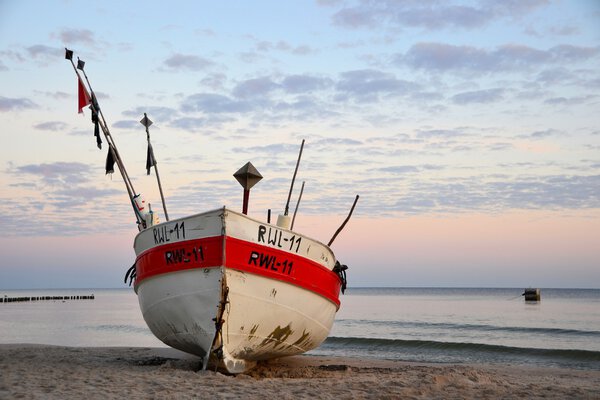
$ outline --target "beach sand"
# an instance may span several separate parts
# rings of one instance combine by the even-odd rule
[[[436,399],[460,398],[493,399],[535,399],[540,398],[569,399],[600,399],[600,371],[587,371],[567,369],[501,365],[469,365],[412,363],[381,360],[331,357],[295,356],[263,363],[249,373],[232,376],[213,371],[201,371],[200,359],[166,348],[89,348],[20,344],[2,344],[0,348],[0,399],[110,399],[114,398],[169,399]]]

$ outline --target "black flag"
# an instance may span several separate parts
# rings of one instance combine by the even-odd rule
[[[96,138],[97,145],[100,150],[102,147],[102,142],[99,131],[99,119],[98,114],[95,108],[94,107],[90,107],[92,112],[91,119],[94,124],[94,135]]]
[[[113,151],[112,146],[109,145],[109,148],[106,160],[105,166],[106,174],[110,174],[114,173],[114,167],[115,161],[113,155]]]
[[[150,143],[148,143],[147,156],[146,167],[147,171],[147,175],[150,175],[150,171],[151,167],[156,165],[156,161],[154,157],[152,147]]]

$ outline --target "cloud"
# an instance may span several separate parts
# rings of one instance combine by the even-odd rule
[[[163,63],[167,70],[179,70],[198,71],[202,71],[215,64],[213,62],[207,59],[195,55],[191,55],[181,54],[178,53],[173,55],[166,59]]]
[[[31,175],[40,179],[46,184],[51,186],[60,185],[68,185],[67,186],[83,183],[88,181],[87,175],[90,171],[89,165],[75,162],[56,162],[54,163],[30,164],[22,166],[12,167],[9,172],[16,175]]]
[[[289,75],[283,79],[280,85],[286,92],[295,94],[300,93],[307,93],[329,88],[334,82],[328,78],[324,78],[307,75]]]
[[[564,68],[560,67],[558,68],[553,68],[545,70],[541,72],[537,75],[536,81],[545,85],[572,83],[575,77],[573,73]]]
[[[26,98],[9,98],[0,96],[0,112],[4,112],[34,109],[38,108],[39,106],[30,100]]]
[[[464,136],[468,136],[468,134],[458,129],[421,129],[416,131],[416,137],[419,139],[442,139],[455,138]]]
[[[549,137],[562,135],[565,134],[558,130],[551,128],[543,130],[537,131],[527,134],[518,136],[519,138],[536,139],[543,139]]]
[[[144,129],[141,124],[137,121],[133,120],[120,120],[113,123],[112,122],[112,127],[122,129],[130,129],[132,130],[137,128],[138,129]]]
[[[305,55],[317,52],[316,50],[307,45],[302,45],[294,46],[284,41],[273,42],[265,41],[259,41],[256,45],[257,50],[261,52],[268,52],[274,50],[285,52],[297,55]]]
[[[57,100],[70,99],[74,97],[73,94],[60,91],[53,92],[35,91],[36,94],[40,94]]]
[[[63,54],[64,50],[61,48],[50,47],[45,45],[35,45],[26,48],[27,52],[29,56],[36,59],[41,58],[47,60],[56,60],[60,59]]]
[[[227,78],[227,76],[223,73],[212,73],[205,76],[200,82],[203,85],[213,90],[219,90],[224,88],[224,84]]]
[[[145,112],[151,120],[156,123],[169,121],[174,118],[178,116],[178,112],[175,108],[160,106],[140,106],[133,109],[123,111],[122,115],[130,117],[142,119]]]
[[[476,103],[486,104],[491,103],[502,100],[503,98],[504,89],[496,88],[495,89],[491,89],[472,91],[460,93],[455,95],[451,98],[454,104],[465,105]]]
[[[600,207],[600,175],[574,175],[520,176],[490,176],[446,177],[442,180],[421,177],[422,174],[411,176],[415,171],[409,166],[397,166],[397,172],[392,165],[387,172],[392,173],[391,177],[387,174],[380,174],[375,178],[368,179],[372,188],[385,187],[398,187],[399,178],[402,182],[402,192],[380,193],[375,189],[371,196],[365,196],[362,200],[361,208],[366,212],[371,209],[376,210],[380,213],[403,214],[455,213],[472,212],[496,213],[508,210],[525,210],[530,209],[543,210],[595,209]],[[354,186],[360,187],[361,182],[353,182]]]
[[[226,123],[235,121],[235,118],[222,114],[212,114],[202,118],[190,117],[185,117],[177,118],[170,122],[168,126],[191,132],[197,132],[201,130],[206,134],[207,133],[206,128],[219,128]]]
[[[335,146],[333,147],[344,146],[358,146],[363,144],[362,142],[357,140],[346,138],[326,138],[320,139],[315,141],[311,143],[311,147],[319,147],[321,146],[328,147]]]
[[[58,36],[64,44],[69,45],[79,43],[90,46],[96,46],[96,40],[93,32],[87,29],[64,29],[59,32]]]
[[[274,82],[268,77],[261,77],[246,80],[240,83],[233,89],[232,94],[236,97],[244,99],[250,98],[261,97],[265,97],[271,92],[280,86]]]
[[[178,118],[172,121],[169,125],[170,126],[191,132],[195,132],[207,126],[208,120],[207,118],[202,118],[184,117],[182,118]]]
[[[489,73],[521,70],[529,67],[546,65],[568,61],[570,62],[590,60],[600,54],[600,47],[584,47],[565,45],[554,46],[548,50],[539,50],[528,46],[511,44],[501,46],[493,50],[489,50],[472,46],[463,46],[434,42],[421,42],[415,44],[404,54],[397,54],[394,62],[399,65],[407,65],[416,69],[439,71],[455,71]]]
[[[185,112],[223,113],[246,113],[252,110],[255,103],[251,103],[243,100],[235,100],[227,96],[213,93],[198,93],[187,97],[182,103],[181,110]]]
[[[372,1],[364,0],[357,2],[348,2],[352,4],[339,9],[332,17],[332,21],[336,25],[352,29],[388,27],[393,29],[418,28],[434,31],[450,28],[460,28],[470,30],[480,28],[496,20],[508,17],[520,17],[546,4],[547,0],[513,1],[499,2],[479,1],[467,3],[455,1],[438,2],[434,1],[404,1],[388,0]]]
[[[400,174],[415,173],[419,172],[419,169],[417,167],[409,165],[395,165],[397,166],[392,166],[380,168],[378,170],[382,172],[384,172],[396,174]]]
[[[47,122],[41,123],[34,125],[34,128],[39,130],[52,131],[65,131],[68,127],[69,126],[65,123],[60,121],[49,121]]]
[[[105,197],[122,194],[122,191],[115,189],[100,189],[92,187],[86,187],[78,186],[75,187],[58,190],[52,193],[52,197],[54,201],[54,205],[59,208],[83,206],[92,204],[99,199]]]
[[[512,143],[504,142],[497,142],[491,144],[487,147],[489,151],[502,151],[511,150],[515,148],[515,147]]]
[[[576,96],[568,98],[566,97],[559,97],[549,98],[543,101],[545,104],[553,106],[574,106],[584,104],[592,100],[598,99],[598,95],[586,95],[584,96]]]
[[[7,68],[1,59],[0,62],[0,71],[6,71],[8,70],[8,66]]]
[[[341,78],[336,85],[336,90],[344,95],[355,99],[360,102],[373,102],[378,101],[380,95],[388,95],[395,96],[408,95],[415,91],[419,90],[420,85],[409,81],[398,79],[392,74],[372,69],[358,70],[345,72],[341,74]]]

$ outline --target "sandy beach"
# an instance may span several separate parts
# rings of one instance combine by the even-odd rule
[[[215,398],[222,399],[274,399],[379,399],[516,398],[600,399],[600,371],[592,371],[500,365],[469,365],[412,363],[382,360],[307,356],[296,356],[263,363],[247,374],[232,376],[213,371],[200,371],[200,360],[175,350],[163,348],[90,348],[19,344],[2,344],[0,348],[0,399],[24,398],[29,399],[72,399],[143,398],[172,399]]]

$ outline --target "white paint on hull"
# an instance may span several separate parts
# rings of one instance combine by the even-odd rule
[[[149,249],[162,244],[180,242],[182,241],[217,236],[222,234],[223,225],[222,216],[225,208],[223,208],[207,212],[165,222],[149,228],[139,233],[136,237],[134,243],[134,248],[137,255]]]
[[[242,372],[252,366],[255,361],[304,353],[319,346],[326,338],[334,321],[336,307],[332,302],[305,289],[284,282],[266,278],[261,276],[230,269],[226,269],[226,281],[229,288],[229,303],[224,314],[223,339],[224,358],[223,363],[229,372],[235,373]]]
[[[143,316],[148,326],[157,338],[169,346],[201,357],[205,357],[213,342],[215,335],[215,319],[221,298],[221,286],[222,268],[207,268],[188,270],[155,276],[142,281],[137,289],[138,299]]]

